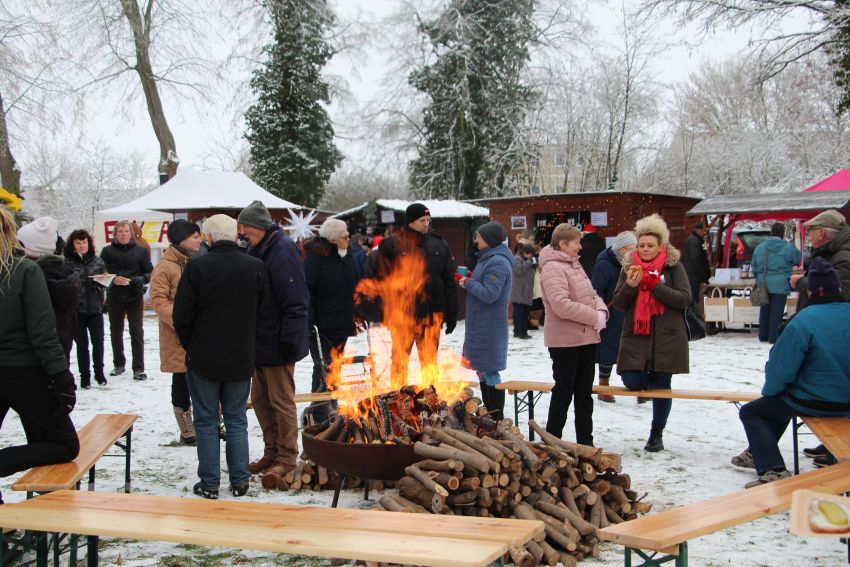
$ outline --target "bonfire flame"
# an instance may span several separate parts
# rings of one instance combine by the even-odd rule
[[[368,380],[362,381],[355,387],[345,387],[352,384],[342,382],[342,367],[350,361],[341,348],[332,350],[327,380],[329,390],[336,390],[340,414],[353,419],[376,419],[383,424],[387,417],[382,415],[378,397],[381,396],[381,404],[386,399],[391,414],[399,416],[404,422],[418,430],[417,420],[413,413],[415,399],[421,399],[424,392],[430,406],[438,402],[437,396],[450,403],[460,398],[465,384],[461,379],[462,361],[457,354],[442,352],[442,360],[438,361],[437,354],[442,323],[442,314],[435,314],[417,345],[421,367],[419,376],[408,376],[409,352],[404,348],[397,348],[392,359],[389,377],[376,374],[376,353],[369,353],[371,374]],[[423,255],[416,253],[408,253],[398,257],[388,272],[380,279],[362,279],[356,288],[355,301],[382,302],[383,326],[389,330],[393,345],[412,345],[425,323],[417,318],[416,307],[423,295],[427,277]],[[405,395],[385,396],[393,390],[403,390]],[[419,384],[410,385],[411,379]]]

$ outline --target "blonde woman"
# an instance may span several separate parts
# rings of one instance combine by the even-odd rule
[[[35,466],[65,462],[75,459],[79,451],[79,443],[75,428],[69,416],[76,402],[74,377],[71,373],[57,333],[55,317],[43,272],[33,261],[19,257],[14,217],[7,208],[0,206],[0,422],[10,408],[19,414],[27,439],[27,445],[0,448],[0,476],[7,476]]]
[[[638,220],[634,230],[638,239],[637,250],[623,258],[623,266],[614,295],[612,306],[626,312],[616,368],[625,386],[631,390],[670,389],[673,374],[689,372],[689,356],[687,332],[683,314],[691,300],[690,284],[684,268],[680,262],[680,252],[669,243],[669,230],[661,216],[655,214]],[[662,436],[672,405],[672,400],[655,398],[653,402],[653,417],[650,435],[644,449],[650,453],[664,449]]]
[[[571,402],[575,397],[575,430],[577,443],[593,446],[593,412],[592,389],[594,378],[597,346],[600,341],[600,331],[606,326],[608,311],[604,303],[595,291],[579,260],[581,232],[571,224],[559,224],[553,232],[551,242],[540,252],[542,295],[547,315],[544,327],[544,343],[551,355],[554,383],[546,428],[549,433],[561,437]]]

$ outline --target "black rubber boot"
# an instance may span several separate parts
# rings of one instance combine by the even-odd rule
[[[650,452],[658,452],[664,449],[663,442],[662,438],[663,428],[658,428],[652,427],[649,438],[644,448],[645,451]]]

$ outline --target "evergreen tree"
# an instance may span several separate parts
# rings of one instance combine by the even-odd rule
[[[835,0],[833,11],[828,17],[834,27],[833,40],[828,48],[829,55],[835,68],[834,76],[836,84],[841,90],[841,96],[838,106],[838,112],[844,113],[850,110],[850,0]]]
[[[274,42],[264,48],[266,63],[254,72],[250,85],[258,99],[245,113],[247,128],[245,136],[250,145],[250,161],[255,181],[272,193],[301,205],[315,207],[322,198],[325,184],[342,159],[342,155],[335,146],[333,125],[323,105],[330,103],[329,86],[321,76],[321,70],[334,54],[334,49],[325,39],[327,31],[335,24],[335,18],[324,0],[266,0],[266,4],[274,27]]]
[[[450,0],[445,11],[436,20],[420,23],[420,31],[429,39],[435,62],[411,73],[409,82],[429,98],[423,116],[423,132],[417,156],[410,164],[411,184],[414,192],[421,196],[463,198],[501,195],[513,189],[527,156],[523,124],[526,113],[537,94],[522,82],[522,73],[529,59],[528,46],[535,36],[535,28],[532,22],[533,0]]]

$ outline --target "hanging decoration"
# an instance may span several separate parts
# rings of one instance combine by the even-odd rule
[[[303,239],[308,239],[313,237],[317,234],[319,226],[310,224],[317,215],[316,211],[312,210],[305,215],[300,212],[296,212],[291,209],[287,209],[290,217],[284,219],[288,224],[283,228],[290,232],[290,237],[296,241]]]

